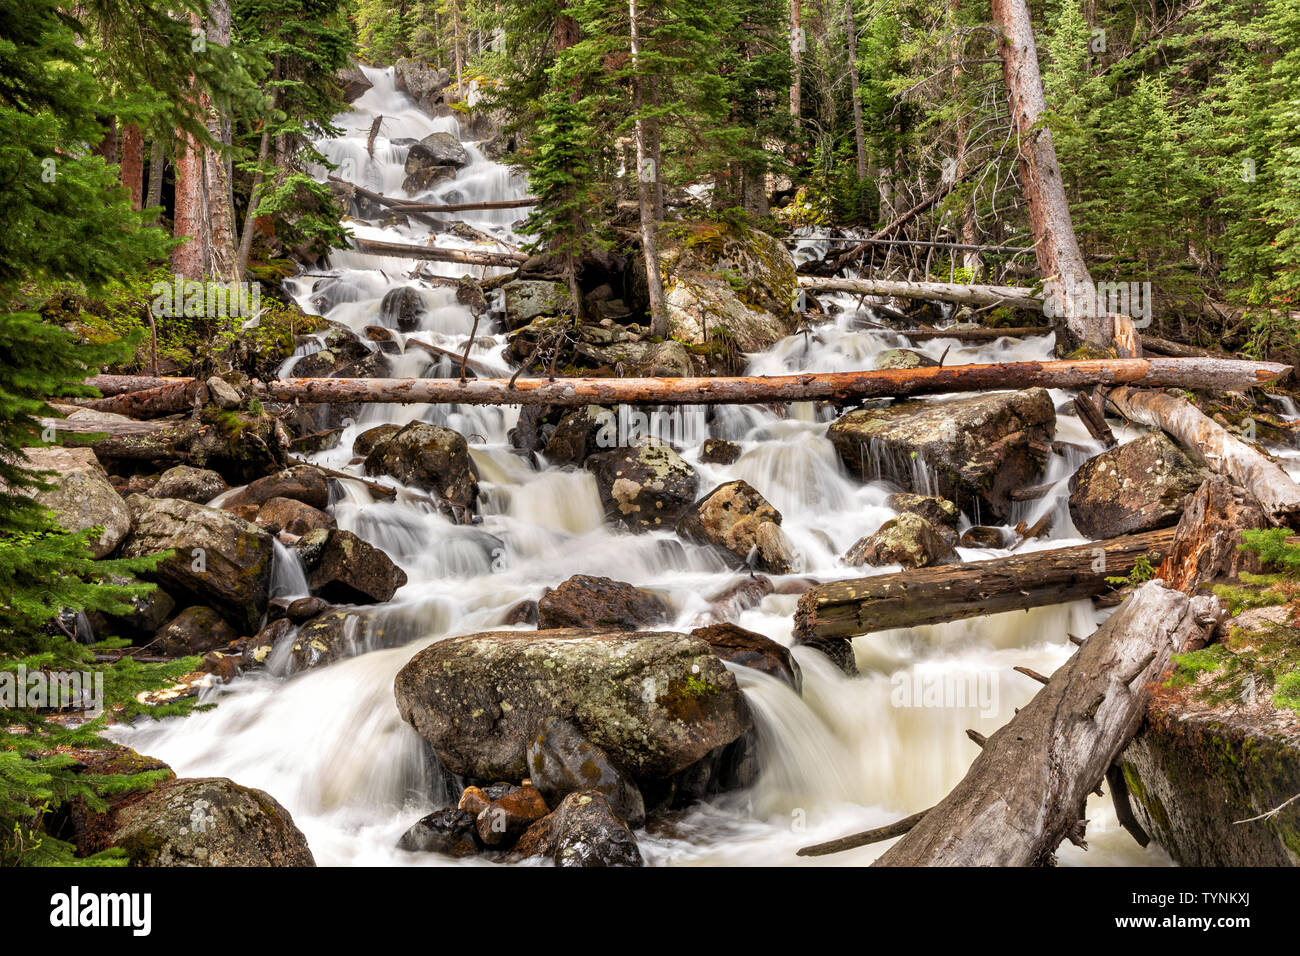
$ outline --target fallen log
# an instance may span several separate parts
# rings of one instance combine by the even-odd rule
[[[194,381],[189,377],[161,377],[149,375],[124,375],[102,374],[86,379],[84,384],[98,390],[104,398],[162,386]]]
[[[1102,541],[981,561],[938,566],[827,583],[810,589],[800,599],[795,616],[794,635],[800,643],[820,645],[886,629],[927,625],[1001,612],[1064,603],[1101,594],[1114,588],[1106,578],[1127,576],[1143,555],[1156,565],[1173,541],[1175,530],[1169,528]]]
[[[1048,335],[1053,332],[1052,326],[961,329],[932,329],[902,330],[897,333],[915,341],[924,341],[950,338],[962,342],[991,342],[1003,337],[1021,338]]]
[[[1300,486],[1272,459],[1234,436],[1187,401],[1164,392],[1121,387],[1108,392],[1108,404],[1129,421],[1163,430],[1197,461],[1249,492],[1274,520],[1300,513]]]
[[[1075,388],[1098,384],[1237,389],[1274,382],[1290,371],[1289,365],[1229,360],[1143,358],[1040,361],[759,377],[484,379],[469,381],[435,379],[291,378],[253,384],[259,394],[278,400],[318,403],[349,402],[584,405],[589,404],[747,404],[820,400],[847,403],[869,398],[1038,387]]]
[[[1216,598],[1189,596],[1153,581],[1139,587],[1010,722],[991,736],[960,783],[874,863],[879,866],[1019,866],[1052,864],[1057,846],[1066,838],[1084,847],[1085,801],[1141,725],[1149,695],[1147,687],[1167,669],[1171,655],[1204,640],[1208,630],[1224,613]]]
[[[366,254],[421,260],[448,262],[478,266],[513,268],[521,265],[528,259],[525,255],[518,253],[492,252],[473,250],[455,250],[415,244],[385,242],[354,237],[351,244],[356,251]],[[419,211],[402,207],[401,211]]]
[[[137,419],[151,419],[187,411],[197,404],[206,403],[208,396],[207,385],[200,381],[187,379],[118,394],[88,402],[84,407],[96,411],[125,415]]]
[[[413,200],[391,198],[372,190],[331,175],[329,180],[352,188],[356,193],[381,205],[409,212],[449,213],[454,212],[522,208],[534,205],[538,202],[537,196],[514,200],[501,200],[451,204],[426,203]]]
[[[1042,300],[1033,290],[1025,287],[926,282],[914,282],[899,280],[829,278],[809,276],[799,276],[798,281],[799,287],[813,291],[837,292],[939,301],[975,306],[996,306],[1005,305],[1031,311],[1042,311]]]

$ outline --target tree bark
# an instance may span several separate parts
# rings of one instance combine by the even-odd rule
[[[1162,556],[1174,539],[1174,529],[1165,529],[1103,541],[974,562],[939,566],[832,582],[812,588],[799,599],[793,634],[800,643],[818,645],[887,629],[935,624],[995,613],[1063,603],[1092,597],[1115,589],[1105,578],[1126,576],[1141,556]]]
[[[1038,312],[1042,310],[1042,301],[1032,290],[1024,287],[925,282],[912,282],[897,280],[827,278],[815,276],[798,276],[799,287],[813,291],[847,292],[856,294],[941,301],[974,306],[1001,305]]]
[[[127,189],[134,209],[139,210],[143,208],[144,188],[144,143],[140,128],[133,124],[123,127],[121,142],[120,173],[121,182]]]
[[[102,374],[86,379],[83,384],[97,390],[106,397],[140,391],[161,386],[181,384],[195,381],[189,377],[161,377],[142,375],[124,375]]]
[[[276,400],[314,402],[511,404],[555,404],[569,407],[588,404],[742,404],[821,400],[846,403],[869,398],[1039,387],[1076,388],[1099,384],[1138,384],[1160,387],[1235,389],[1276,380],[1289,371],[1289,366],[1243,361],[1151,358],[1048,361],[751,377],[659,378],[556,378],[482,379],[463,383],[450,380],[379,378],[288,378],[260,384],[260,392]]]
[[[1271,518],[1280,520],[1300,513],[1300,486],[1272,459],[1234,436],[1187,401],[1164,392],[1139,390],[1121,386],[1108,393],[1107,400],[1116,411],[1131,422],[1164,430],[1194,459],[1217,474],[1223,475],[1248,492],[1260,503]],[[1210,359],[1172,359],[1169,361],[1217,361]]]
[[[798,125],[802,108],[801,83],[803,40],[801,0],[790,0],[789,29],[789,50],[792,63],[790,95],[790,114]]]
[[[868,178],[868,161],[865,140],[865,133],[862,110],[859,94],[859,79],[857,63],[858,38],[853,4],[855,0],[845,0],[845,9],[844,13],[848,47],[848,70],[850,82],[850,95],[854,126],[856,168],[859,185]]]
[[[637,163],[637,186],[641,241],[647,279],[651,335],[661,338],[668,337],[668,317],[663,304],[663,284],[659,266],[657,246],[657,227],[654,215],[652,189],[659,170],[654,169],[647,150],[646,125],[642,113],[644,105],[643,80],[639,73],[640,47],[637,0],[629,0],[630,44],[633,101]]]
[[[155,418],[189,410],[197,403],[204,403],[207,399],[207,386],[198,380],[188,380],[164,384],[141,390],[126,392],[115,396],[98,399],[88,403],[85,407],[98,411],[120,414],[139,419]]]
[[[241,277],[245,277],[250,254],[256,220],[256,211],[265,179],[265,164],[269,155],[272,139],[269,118],[264,118],[260,139],[257,163],[258,167],[251,187],[236,259],[236,267]],[[276,109],[280,87],[276,86],[272,92],[268,106],[268,115]],[[281,62],[277,55],[273,76],[274,81],[280,80]],[[372,128],[372,143],[374,133]]]
[[[147,208],[156,208],[162,206],[162,193],[166,159],[166,150],[162,139],[156,137],[152,142],[149,163],[147,193],[145,203]]]
[[[880,866],[1012,866],[1051,865],[1057,847],[1067,838],[1084,847],[1085,801],[1141,725],[1149,695],[1148,686],[1168,668],[1171,654],[1205,643],[1209,627],[1223,616],[1217,599],[1207,596],[1193,598],[1153,581],[1141,586],[1018,713],[987,741],[962,781],[874,864]]]

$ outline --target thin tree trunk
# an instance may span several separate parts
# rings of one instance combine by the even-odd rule
[[[147,208],[156,208],[161,206],[163,183],[165,173],[166,151],[162,138],[155,138],[152,142],[149,163],[147,194],[145,202]]]
[[[637,185],[641,238],[647,278],[651,335],[662,338],[668,335],[668,317],[663,304],[663,287],[657,252],[657,228],[655,220],[651,192],[653,181],[658,175],[657,169],[652,169],[647,147],[645,123],[641,114],[644,106],[643,79],[639,73],[640,45],[637,0],[629,0],[630,46],[637,160]]]
[[[144,146],[142,134],[138,126],[131,124],[124,127],[122,132],[120,166],[120,179],[129,192],[133,209],[139,210],[143,208],[144,170]]]
[[[272,138],[269,120],[264,119],[259,143],[258,166],[250,192],[237,254],[236,266],[241,278],[245,277],[256,223],[256,210],[261,198],[261,192],[265,179],[264,167],[269,156]],[[278,101],[279,87],[275,86],[272,91],[268,107],[268,116],[275,111]],[[281,70],[281,58],[277,57],[272,76],[274,80],[279,81]]]
[[[801,0],[790,0],[789,27],[789,50],[792,62],[790,97],[790,113],[797,123],[802,111],[801,81],[803,41]]]
[[[858,38],[853,4],[855,0],[845,0],[845,23],[848,45],[848,67],[854,127],[857,175],[860,184],[868,178],[868,165],[862,109],[859,94],[859,79],[857,63]]]

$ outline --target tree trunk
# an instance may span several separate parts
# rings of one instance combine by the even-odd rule
[[[251,187],[236,259],[236,267],[241,277],[245,277],[256,223],[256,210],[261,198],[261,192],[265,179],[265,165],[269,155],[272,137],[269,120],[264,118],[260,139],[257,163],[258,167]],[[268,115],[275,110],[278,102],[279,86],[273,87],[268,106]],[[277,57],[272,76],[273,80],[278,81],[281,73],[281,60]],[[372,142],[374,133],[372,128]]]
[[[895,280],[823,278],[814,276],[798,276],[799,287],[814,291],[849,292],[856,294],[941,301],[974,306],[1004,305],[1019,309],[1042,311],[1042,300],[1029,288],[1010,286],[975,285],[949,283],[913,282]]]
[[[1153,581],[1141,586],[1008,723],[989,738],[962,781],[874,864],[881,866],[1012,866],[1051,865],[1056,849],[1065,838],[1083,846],[1086,800],[1141,725],[1149,695],[1148,685],[1164,674],[1172,654],[1205,644],[1209,627],[1223,616],[1216,598],[1205,596],[1193,598]]]
[[[653,378],[554,378],[482,379],[464,383],[448,380],[381,378],[292,378],[272,381],[259,386],[263,394],[277,400],[313,402],[512,404],[555,404],[569,407],[588,404],[738,404],[822,400],[846,403],[869,398],[1039,387],[1076,388],[1100,384],[1140,384],[1155,387],[1234,389],[1273,381],[1289,371],[1289,366],[1244,361],[1145,358],[1027,362],[756,377]]]
[[[517,253],[490,252],[477,250],[457,250],[403,243],[393,243],[354,237],[351,242],[355,250],[366,254],[432,261],[452,262],[471,265],[512,268],[522,265],[528,259],[525,255]]]
[[[820,645],[886,629],[929,625],[1007,611],[1057,604],[1092,597],[1115,589],[1105,578],[1127,576],[1140,556],[1152,556],[1154,564],[1173,541],[1175,531],[1171,528],[1091,543],[973,562],[931,567],[833,582],[811,588],[800,598],[795,617],[794,635],[800,643]]]
[[[1139,424],[1161,429],[1171,436],[1193,459],[1247,491],[1260,503],[1271,518],[1282,519],[1300,513],[1300,488],[1280,466],[1261,452],[1240,440],[1200,411],[1191,403],[1167,393],[1123,387],[1112,390],[1107,397],[1109,404],[1125,418]],[[1168,361],[1217,361],[1212,359],[1171,359]]]
[[[97,390],[105,397],[124,394],[161,386],[179,384],[194,381],[188,377],[160,377],[141,375],[124,375],[102,374],[86,379],[83,384]]]
[[[86,407],[96,411],[108,412],[125,415],[136,419],[155,418],[186,411],[192,408],[196,402],[201,403],[206,402],[208,393],[205,383],[195,380],[183,380],[90,401]]]
[[[647,278],[651,335],[666,339],[668,332],[668,317],[663,304],[663,285],[659,265],[657,247],[657,228],[653,210],[652,187],[659,174],[647,152],[646,124],[641,114],[644,106],[643,79],[639,73],[640,45],[637,0],[629,0],[630,40],[633,103],[637,160],[637,186],[641,240]]]
[[[156,137],[152,142],[149,163],[147,193],[145,203],[147,208],[159,208],[162,204],[162,193],[166,159],[166,150],[162,139]]]
[[[860,186],[868,177],[868,162],[865,141],[865,133],[862,110],[859,94],[859,79],[857,63],[858,38],[853,4],[855,0],[845,0],[845,24],[848,46],[848,70],[850,82],[850,95],[853,116],[857,175]]]
[[[139,210],[143,208],[144,148],[143,138],[139,127],[133,124],[124,127],[122,132],[120,166],[120,180],[127,189],[134,209]]]
[[[801,0],[790,0],[789,29],[789,50],[792,63],[790,94],[790,114],[798,124],[802,109],[801,83],[803,40]]]

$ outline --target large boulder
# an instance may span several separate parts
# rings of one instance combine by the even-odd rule
[[[664,304],[668,317],[670,337],[690,346],[723,340],[742,352],[761,351],[793,331],[798,321],[794,307],[798,293],[794,259],[782,242],[750,228],[714,223],[688,223],[667,232],[660,250],[660,268],[664,281]]]
[[[391,365],[384,355],[366,344],[349,328],[338,323],[331,323],[320,336],[322,348],[317,351],[301,357],[294,362],[290,373],[297,377],[384,377],[391,373]]]
[[[845,556],[845,563],[855,567],[865,564],[877,567],[897,564],[906,569],[912,569],[959,562],[959,558],[953,546],[954,536],[950,530],[946,533],[919,515],[905,512],[897,518],[885,522],[876,532],[861,539],[852,546]]]
[[[538,602],[538,628],[544,630],[559,628],[609,628],[633,630],[639,627],[662,624],[668,620],[668,606],[657,595],[609,578],[585,575],[574,575],[546,593]]]
[[[114,807],[112,827],[106,837],[107,845],[124,850],[131,866],[206,866],[235,867],[266,866],[312,866],[316,865],[306,840],[286,809],[266,792],[238,785],[227,778],[184,778],[167,781]]]
[[[567,284],[558,281],[527,279],[514,279],[502,285],[505,303],[506,328],[512,331],[524,327],[540,316],[572,314],[575,308]]]
[[[468,164],[469,157],[462,145],[448,132],[435,132],[410,147],[404,167],[403,189],[410,194],[421,192],[438,182],[453,178],[458,170]]]
[[[260,507],[253,521],[260,527],[275,528],[296,536],[301,536],[315,530],[327,530],[335,527],[335,519],[323,511],[294,499],[282,497],[273,497]]]
[[[370,90],[373,86],[360,67],[351,62],[347,67],[339,69],[336,76],[342,99],[348,103],[352,103]]]
[[[743,480],[736,480],[719,486],[684,513],[676,525],[677,533],[686,540],[714,547],[735,566],[750,566],[760,570],[783,574],[790,571],[789,548],[785,544],[779,528],[782,516],[759,492]],[[772,525],[771,529],[762,530],[765,525]]]
[[[329,480],[323,472],[311,465],[298,464],[257,479],[221,502],[221,508],[239,513],[242,507],[251,506],[254,514],[262,506],[273,498],[286,498],[301,502],[317,509],[328,508],[330,496]]]
[[[385,294],[380,304],[379,321],[382,326],[408,333],[417,329],[426,311],[424,301],[418,289],[412,286],[401,286],[390,290]]]
[[[404,484],[433,491],[466,521],[471,516],[475,507],[478,491],[477,478],[465,438],[451,429],[418,421],[406,426],[386,439],[377,443],[366,457],[364,467],[368,475],[389,475]]]
[[[609,409],[595,405],[588,405],[567,412],[559,421],[544,448],[547,462],[554,465],[581,465],[590,455],[609,448],[618,442],[605,443],[612,436],[616,437],[617,421],[615,414]]]
[[[89,542],[93,557],[102,558],[115,550],[131,530],[131,512],[90,449],[59,446],[26,450],[27,466],[34,470],[54,473],[43,477],[54,488],[34,494],[35,500],[54,513],[56,521],[69,531],[80,532],[99,527],[100,533]]]
[[[184,465],[178,465],[164,471],[159,479],[146,493],[150,498],[175,498],[201,504],[205,504],[230,488],[216,471]]]
[[[751,725],[751,717],[734,677],[704,642],[674,632],[531,631],[488,632],[440,640],[414,656],[395,678],[398,712],[428,741],[447,771],[474,779],[521,781],[529,775],[526,748],[546,717],[562,716],[636,780],[668,777],[741,736]]]
[[[443,92],[450,83],[450,75],[448,69],[435,67],[413,58],[400,58],[394,63],[395,85],[397,89],[411,97],[423,111],[431,114],[436,112],[436,107],[441,103]]]
[[[801,669],[788,648],[761,634],[748,630],[729,621],[697,628],[691,631],[691,636],[705,641],[722,660],[751,668],[781,679],[798,692],[802,687],[802,676]]]
[[[274,538],[262,529],[228,512],[176,499],[151,499],[138,494],[126,499],[135,520],[134,530],[121,549],[124,557],[139,557],[170,551],[174,553],[145,576],[165,585],[170,591],[192,594],[202,602],[218,609],[229,622],[246,633],[252,633],[265,611],[273,561]]]
[[[1041,480],[1055,429],[1055,411],[1047,390],[1037,388],[1023,391],[983,394],[942,401],[908,401],[853,410],[832,423],[827,434],[848,471],[863,481],[883,480],[897,484],[903,491],[943,496],[967,512],[1006,521],[1011,510],[1010,492]]]
[[[164,655],[181,656],[200,654],[228,645],[240,637],[216,611],[203,605],[186,608],[159,630],[156,636],[156,646]]]
[[[698,474],[670,446],[659,443],[649,443],[631,447],[619,448],[589,456],[585,466],[595,476],[602,503],[609,518],[631,530],[640,531],[672,528],[695,499],[699,483]]]
[[[396,590],[406,584],[407,576],[385,553],[351,532],[335,528],[310,531],[300,542],[299,553],[307,558],[308,583],[313,595],[335,604],[364,604],[381,603],[391,600]]]
[[[645,823],[645,805],[639,789],[610,759],[604,751],[586,738],[570,722],[558,717],[547,717],[526,749],[531,781],[551,807],[557,807],[570,792],[598,791],[604,794],[616,814],[632,828],[638,828]]]
[[[1098,455],[1082,464],[1070,480],[1069,510],[1077,530],[1086,537],[1098,539],[1145,531],[1177,523],[1186,498],[1197,490],[1207,475],[1162,432],[1153,432]]]
[[[598,791],[569,794],[554,812],[531,826],[520,839],[514,851],[521,858],[544,856],[557,866],[582,867],[643,866],[643,861],[635,837],[628,825],[618,817],[604,794]]]

